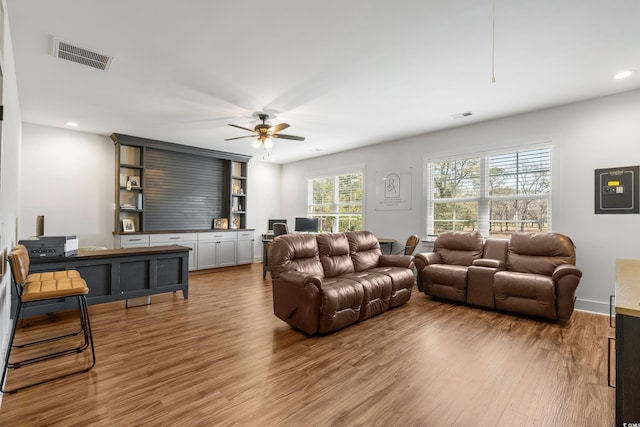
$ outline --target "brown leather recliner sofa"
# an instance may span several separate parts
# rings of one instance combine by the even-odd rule
[[[558,233],[526,232],[514,233],[509,240],[493,238],[484,239],[479,232],[444,232],[435,241],[433,253],[416,254],[415,263],[418,273],[417,282],[419,290],[430,296],[457,301],[479,306],[552,319],[563,320],[569,319],[574,309],[575,291],[583,274],[575,265],[576,260],[574,243],[566,236]]]
[[[388,309],[401,305],[409,300],[415,280],[413,272],[413,256],[401,255],[382,255],[378,240],[372,233],[365,231],[323,234],[291,234],[279,236],[271,243],[268,255],[272,281],[274,314],[292,326],[310,335],[328,333],[382,313]]]

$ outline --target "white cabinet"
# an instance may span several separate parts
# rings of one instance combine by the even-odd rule
[[[194,270],[196,269],[198,233],[171,233],[169,234],[153,234],[149,235],[149,246],[155,246],[172,245],[174,244],[191,248],[189,255],[189,270]]]
[[[202,269],[236,265],[236,254],[237,232],[202,232],[198,233],[197,246],[197,251],[198,255],[197,262],[197,268]]]
[[[135,234],[133,235],[118,235],[116,238],[116,247],[123,248],[149,247],[149,235],[139,234]]]
[[[237,249],[236,264],[248,264],[253,262],[254,256],[254,231],[239,231],[237,241]]]
[[[214,231],[174,233],[144,234],[120,234],[116,236],[116,243],[115,247],[124,248],[159,246],[175,244],[191,248],[189,255],[189,270],[195,270],[229,266],[252,263],[254,258],[254,230],[243,230],[241,231]]]

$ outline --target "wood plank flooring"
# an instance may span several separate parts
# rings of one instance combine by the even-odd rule
[[[275,317],[272,312],[271,280],[263,280],[261,263],[191,274],[189,300],[178,293],[153,296],[151,305],[126,309],[123,301],[89,307],[96,346],[97,364],[92,371],[4,396],[0,413],[0,426],[60,425],[65,426],[192,426],[303,426],[608,426],[614,424],[614,390],[607,386],[607,336],[614,336],[607,317],[578,312],[564,325],[432,300],[416,290],[407,304],[327,336],[308,338]],[[9,381],[19,381],[22,369],[9,372]],[[47,362],[50,371],[62,369],[57,362]],[[60,322],[70,320],[58,315]]]

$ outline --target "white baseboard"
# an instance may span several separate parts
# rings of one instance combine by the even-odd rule
[[[595,301],[583,299],[576,299],[575,305],[575,309],[579,311],[589,312],[594,314],[609,315],[610,313],[610,306],[608,302]]]

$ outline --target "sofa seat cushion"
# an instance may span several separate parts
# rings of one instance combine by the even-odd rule
[[[389,309],[405,303],[410,299],[411,293],[416,280],[412,270],[406,268],[396,267],[378,267],[367,270],[373,273],[383,274],[391,278],[391,294],[389,302]]]
[[[359,320],[361,321],[386,311],[389,307],[389,302],[392,290],[392,281],[390,277],[386,275],[367,271],[368,272],[356,272],[342,276],[342,278],[356,281],[362,285],[364,291]]]
[[[495,306],[499,309],[553,319],[557,318],[556,311],[556,307],[555,286],[550,277],[536,274],[505,271],[499,271],[494,276],[494,284]]]
[[[452,300],[466,302],[467,272],[468,266],[454,265],[435,264],[429,265],[424,268],[422,273],[424,282],[425,293],[434,296]]]
[[[340,329],[357,322],[360,318],[360,313],[362,304],[364,297],[364,289],[362,284],[355,281],[343,278],[327,278],[322,281],[322,287],[318,333],[322,334],[334,331]]]

